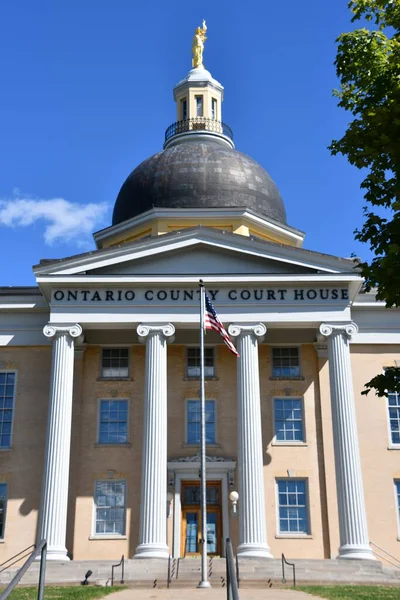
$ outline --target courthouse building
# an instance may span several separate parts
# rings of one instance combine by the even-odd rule
[[[167,129],[163,150],[144,161],[130,173],[117,196],[111,226],[94,234],[96,250],[58,260],[44,260],[34,267],[37,287],[0,288],[0,561],[42,538],[47,539],[49,560],[115,559],[121,557],[178,557],[198,555],[202,538],[199,493],[199,277],[238,350],[238,359],[215,332],[206,333],[207,541],[209,554],[224,555],[224,541],[229,535],[241,556],[323,558],[374,558],[369,541],[399,555],[400,451],[400,402],[396,393],[383,398],[361,396],[365,381],[400,361],[400,314],[363,291],[363,282],[352,260],[303,249],[304,233],[287,222],[284,204],[274,181],[255,160],[235,149],[232,132],[222,119],[223,88],[199,62],[175,88],[176,122]]]

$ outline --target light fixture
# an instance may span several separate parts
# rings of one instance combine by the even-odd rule
[[[236,516],[237,514],[237,504],[239,497],[239,495],[237,491],[231,491],[229,495],[229,499],[231,500],[232,504],[232,516]]]
[[[89,583],[88,578],[92,575],[92,571],[90,570],[88,570],[85,575],[85,579],[84,580],[81,584],[82,585],[89,585]]]
[[[171,508],[172,502],[174,496],[173,496],[172,492],[168,492],[167,495],[167,518],[171,518],[172,514]]]

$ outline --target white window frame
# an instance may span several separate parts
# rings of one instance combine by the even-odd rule
[[[272,399],[273,425],[273,429],[274,433],[273,442],[274,445],[278,445],[303,446],[307,444],[307,440],[305,420],[305,408],[304,397],[300,396],[274,396]],[[281,400],[285,401],[294,400],[301,400],[302,425],[303,435],[303,440],[278,440],[277,437],[276,425],[275,408],[275,400]]]
[[[115,381],[122,380],[131,380],[131,347],[126,345],[118,345],[112,346],[106,345],[108,346],[102,346],[100,350],[100,379],[103,380]],[[123,349],[128,351],[128,376],[119,376],[115,377],[103,375],[103,354],[104,350],[118,350]]]
[[[218,102],[217,98],[213,97],[211,97],[211,109],[210,114],[211,112],[211,118],[214,120],[218,120]],[[213,111],[213,103],[215,108]],[[214,112],[214,116],[213,114]]]
[[[302,361],[302,346],[298,344],[291,344],[276,344],[270,345],[270,359],[271,367],[270,371],[272,379],[283,380],[297,380],[303,377],[302,372],[303,374]],[[281,349],[279,348],[286,349],[294,348],[298,350],[299,368],[299,375],[293,376],[284,376],[274,375],[274,367],[273,350],[276,349]]]
[[[92,525],[92,533],[91,538],[94,539],[127,539],[127,479],[97,479],[94,481],[93,496]],[[97,514],[96,493],[97,483],[124,483],[124,534],[112,533],[97,533],[96,530]]]
[[[204,117],[204,95],[202,94],[196,94],[194,98],[195,98],[195,109],[196,113],[195,117],[200,118]],[[201,100],[201,109],[202,114],[200,115],[196,114],[198,113],[198,105],[197,101],[199,97]]]
[[[188,401],[195,401],[200,403],[200,398],[185,398],[185,435],[184,437],[185,441],[185,445],[193,447],[199,447],[201,443],[192,443],[188,441]],[[206,402],[211,401],[214,403],[214,442],[207,443],[208,446],[218,446],[218,434],[217,421],[218,423],[217,416],[217,400],[214,398],[206,398],[205,400]]]
[[[200,379],[200,374],[199,376],[189,375],[189,370],[188,360],[189,348],[195,348],[200,350],[200,345],[190,344],[186,345],[185,360],[185,377],[192,379]],[[214,374],[210,376],[205,375],[205,379],[216,379],[216,346],[212,345],[206,344],[205,349],[213,349],[213,364]]]
[[[389,447],[391,449],[400,449],[400,443],[396,443],[392,441],[392,434],[390,420],[389,407],[390,409],[389,402],[389,394],[396,394],[400,404],[400,393],[395,392],[387,391],[386,400],[386,414],[388,431]]]
[[[305,477],[276,477],[275,480],[276,513],[276,530],[277,532],[276,537],[281,538],[308,538],[312,537],[312,533],[310,509],[309,479]],[[306,512],[307,524],[307,532],[280,532],[280,515],[279,508],[280,510],[279,495],[279,481],[303,481],[305,484]]]
[[[180,99],[180,120],[187,120],[188,112],[188,98],[185,96]],[[184,110],[184,103],[186,103],[185,111]],[[185,115],[184,112],[186,113]]]
[[[397,540],[400,541],[400,497],[398,496],[396,483],[400,483],[400,478],[395,478],[393,479],[394,489],[395,502],[396,512],[397,534]]]
[[[0,540],[4,540],[5,539],[6,521],[7,516],[8,498],[8,483],[4,481],[0,481],[0,485],[5,485],[5,498],[3,514],[3,535],[0,535]]]
[[[97,418],[97,424],[96,445],[101,446],[108,447],[106,446],[114,447],[112,446],[122,447],[130,445],[130,398],[126,397],[119,398],[106,397],[98,399]],[[127,438],[126,442],[116,443],[105,443],[100,441],[100,434],[101,412],[101,401],[127,401]]]
[[[0,451],[8,451],[12,449],[13,441],[13,433],[15,417],[16,393],[17,386],[18,380],[18,371],[14,369],[0,369],[0,373],[12,373],[15,375],[14,390],[13,396],[12,415],[11,427],[10,436],[10,445],[6,447],[0,445]]]

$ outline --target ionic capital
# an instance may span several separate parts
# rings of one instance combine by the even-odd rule
[[[173,337],[175,333],[175,328],[173,324],[169,323],[165,324],[142,324],[138,325],[137,330],[138,337],[140,342],[144,343],[147,337],[154,334],[162,334],[169,342],[173,342]]]
[[[347,336],[349,339],[358,332],[358,327],[353,321],[348,323],[340,324],[330,324],[324,323],[320,325],[319,331],[323,336],[328,337],[334,334],[339,334]]]
[[[82,327],[78,324],[47,324],[43,330],[43,334],[48,338],[52,338],[59,334],[68,334],[73,338],[77,338],[82,335]]]
[[[229,335],[234,337],[238,337],[242,335],[250,334],[256,337],[260,343],[263,340],[267,330],[266,326],[262,323],[258,323],[256,324],[233,324],[229,325],[228,330]]]

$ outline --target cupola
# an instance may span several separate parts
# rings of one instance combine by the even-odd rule
[[[165,138],[164,149],[194,135],[197,139],[207,139],[211,138],[234,149],[233,136],[231,129],[222,122],[222,105],[224,88],[203,65],[203,51],[207,28],[204,19],[202,26],[196,29],[192,44],[192,67],[187,76],[176,85],[173,91],[176,104],[176,111],[177,121],[167,128]]]

